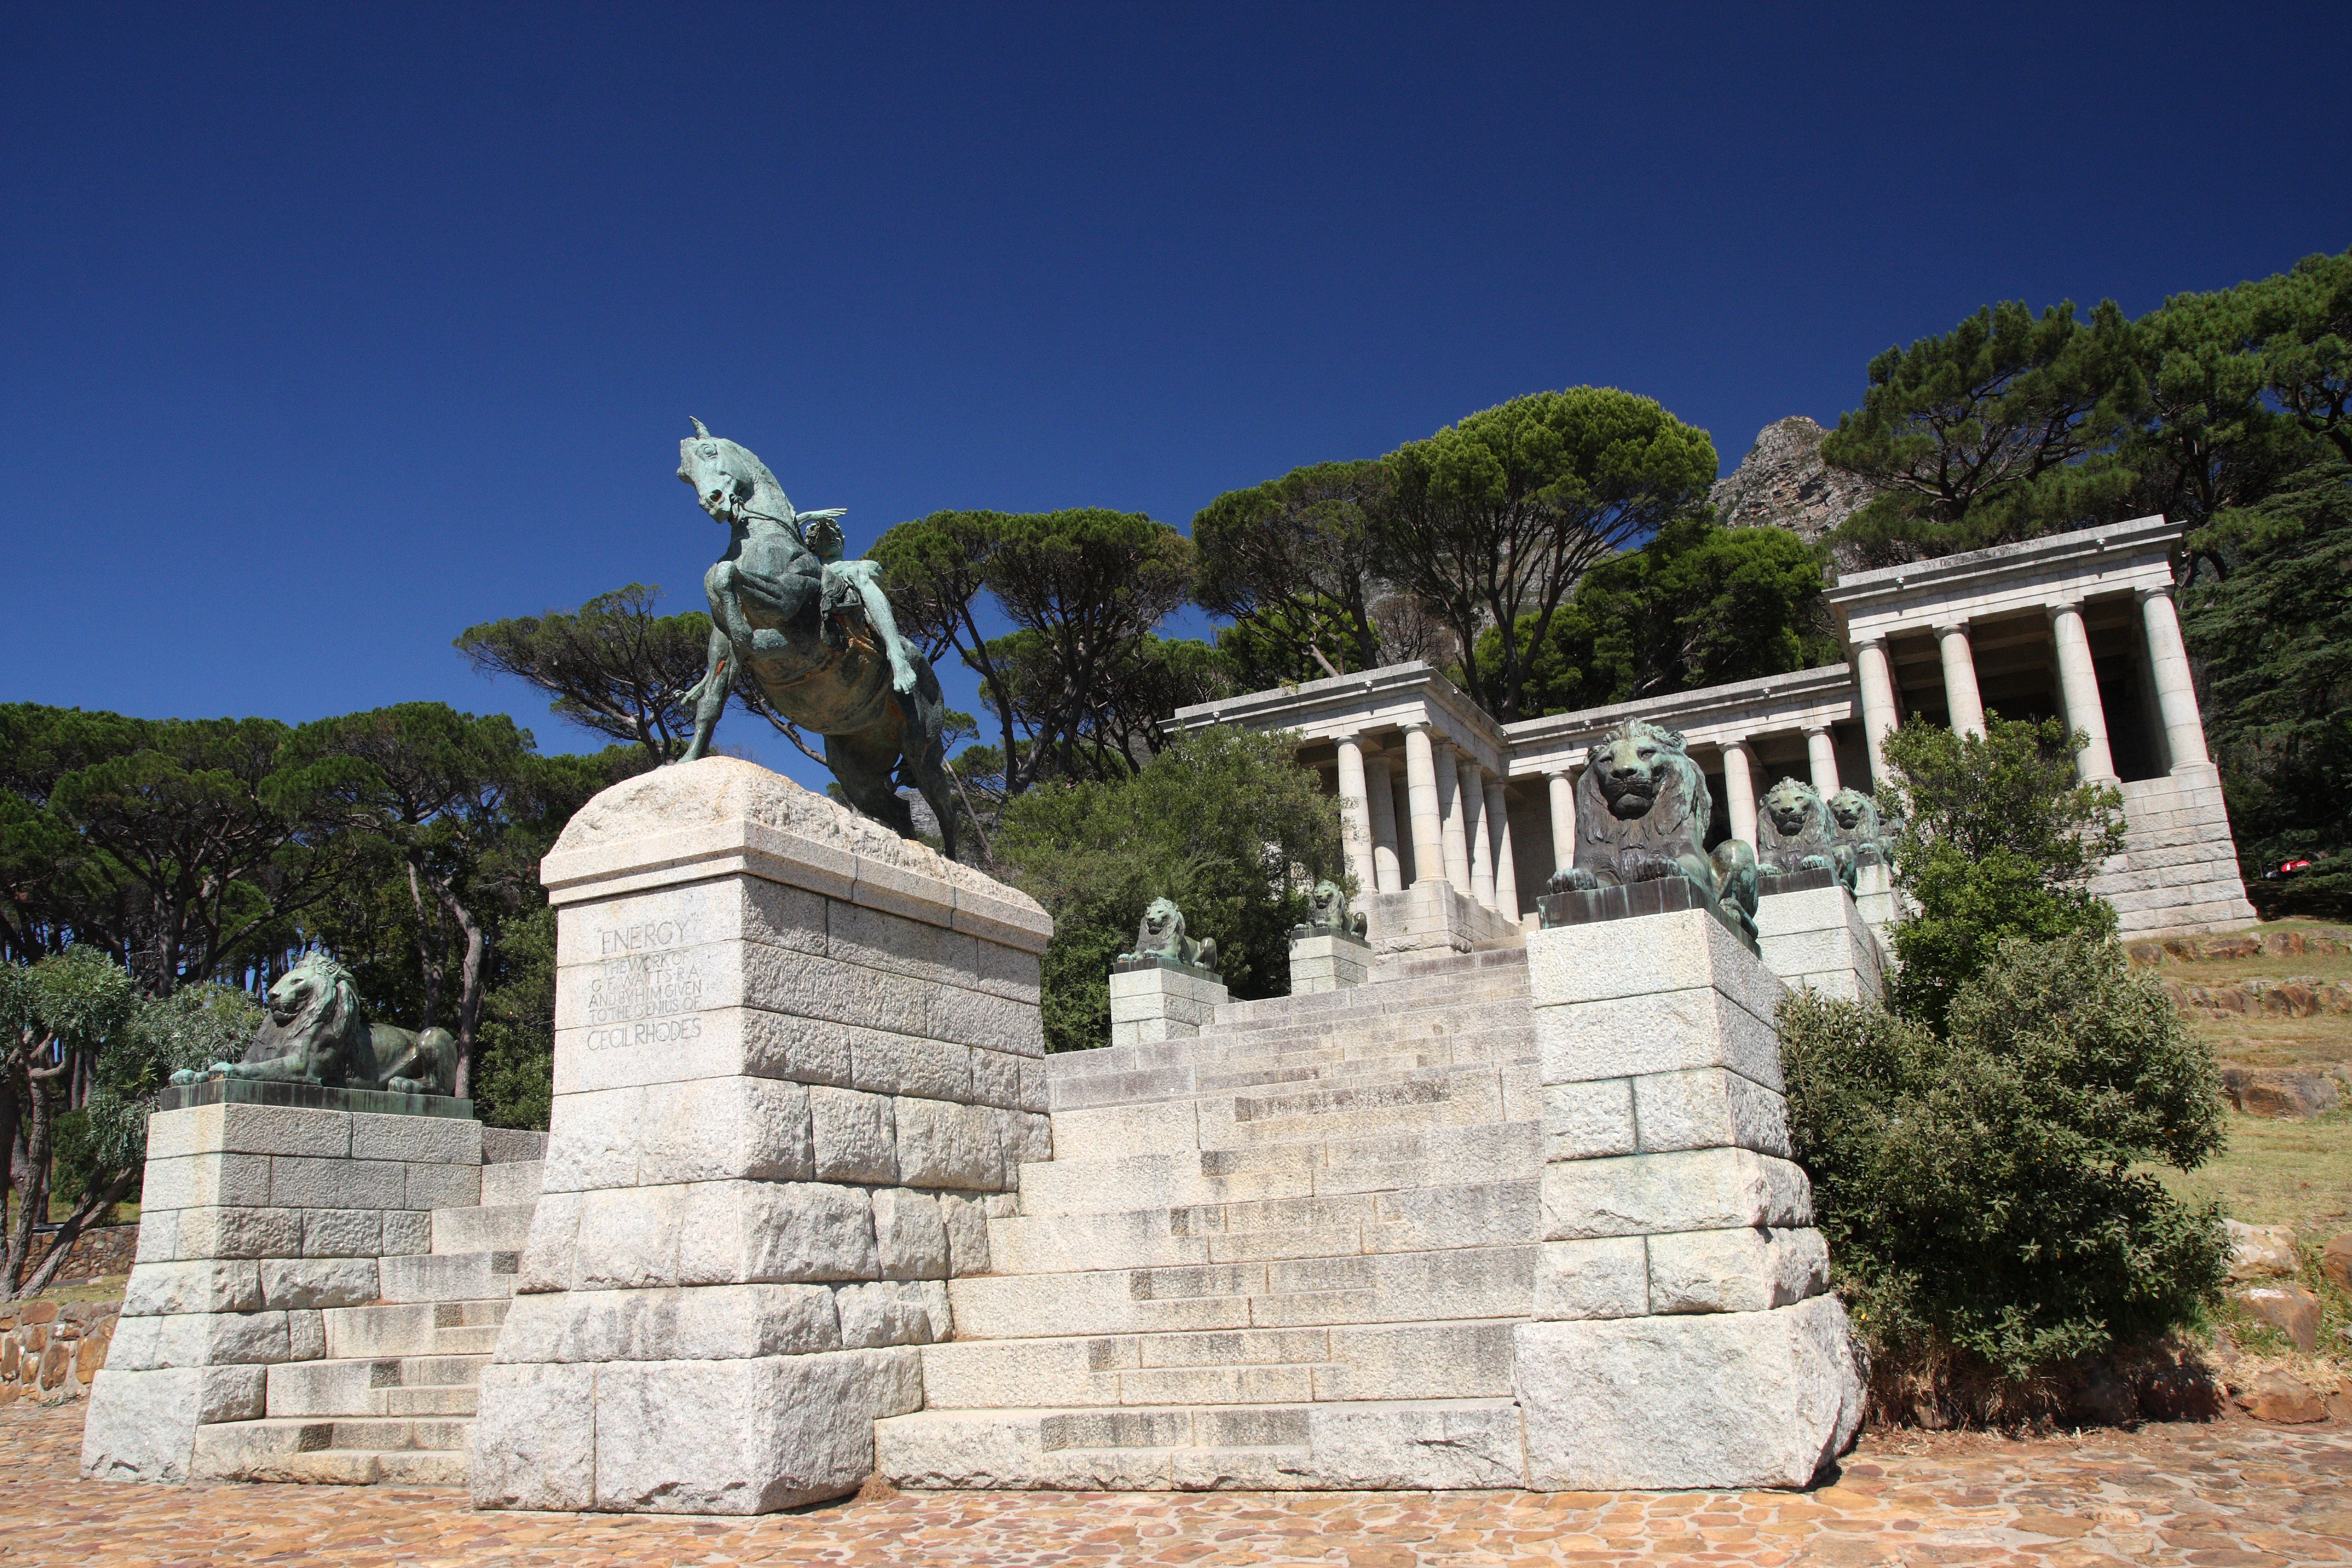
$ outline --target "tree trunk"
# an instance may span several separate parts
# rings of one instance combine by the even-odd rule
[[[424,1004],[415,1026],[419,1031],[436,1025],[446,987],[446,942],[439,940],[438,910],[429,908],[424,897],[423,880],[416,859],[411,858],[405,862],[418,922],[417,947],[424,986]],[[436,899],[440,890],[436,884]]]
[[[14,1186],[15,1152],[17,1139],[21,1101],[12,1066],[0,1067],[0,1216],[5,1216],[7,1199]]]
[[[457,1030],[458,1058],[452,1093],[455,1098],[470,1099],[475,1073],[478,1018],[486,978],[488,941],[484,927],[456,896],[453,889],[445,883],[435,883],[436,895],[466,935],[466,952],[462,963]]]
[[[50,1283],[76,1240],[91,1219],[121,1199],[143,1170],[143,1165],[123,1170],[98,1195],[86,1195],[60,1228],[37,1268],[17,1294],[21,1297],[36,1296]]]
[[[16,1296],[29,1258],[37,1223],[46,1218],[52,1117],[50,1113],[49,1085],[65,1072],[66,1063],[44,1068],[25,1068],[30,1112],[26,1173],[16,1226],[10,1239],[5,1266],[5,1283],[9,1296]],[[33,1055],[45,1049],[45,1046],[33,1047]]]

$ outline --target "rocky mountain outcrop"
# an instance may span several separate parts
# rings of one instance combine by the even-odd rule
[[[1726,527],[1776,526],[1790,530],[1811,545],[1841,524],[1877,492],[1863,478],[1828,466],[1821,455],[1826,430],[1812,419],[1798,414],[1764,427],[1738,468],[1713,486],[1709,496]]]

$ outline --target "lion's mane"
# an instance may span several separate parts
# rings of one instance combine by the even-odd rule
[[[310,994],[295,1017],[282,1025],[267,1016],[240,1062],[247,1067],[285,1061],[293,1070],[284,1076],[310,1079],[328,1086],[373,1089],[376,1085],[371,1033],[349,972],[327,955],[314,952],[301,959],[284,979],[304,979]]]

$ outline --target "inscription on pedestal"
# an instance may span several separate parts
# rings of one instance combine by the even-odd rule
[[[703,983],[699,955],[692,945],[705,922],[693,913],[600,928],[595,933],[600,957],[588,981],[586,1046],[592,1050],[688,1043],[700,1037]]]

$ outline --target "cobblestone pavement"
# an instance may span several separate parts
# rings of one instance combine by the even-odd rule
[[[1865,1441],[1835,1483],[1807,1493],[1650,1494],[1402,1493],[1262,1494],[877,1493],[838,1504],[750,1521],[472,1512],[454,1490],[262,1486],[179,1488],[78,1480],[80,1405],[42,1409],[0,1408],[0,1568],[236,1563],[373,1565],[655,1565],[781,1563],[992,1568],[1030,1564],[1326,1564],[1344,1568],[1533,1563],[1979,1564],[2294,1564],[2352,1563],[2352,1431],[2340,1423],[2287,1430],[2242,1421],[2030,1442],[1912,1435]]]

